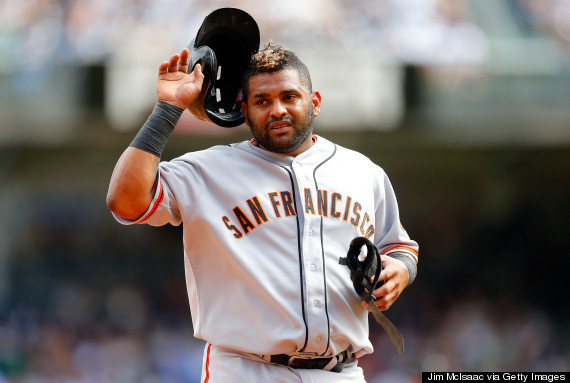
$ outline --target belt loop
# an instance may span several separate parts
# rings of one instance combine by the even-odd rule
[[[328,364],[323,367],[323,370],[327,371],[331,371],[339,362],[338,358],[336,357],[332,357]]]
[[[331,357],[317,357],[313,358],[309,356],[291,355],[284,354],[268,355],[259,355],[260,358],[271,363],[278,364],[298,369],[320,369],[339,373],[350,359],[351,354],[346,350],[345,350],[340,353]]]
[[[263,360],[269,362],[271,362],[271,355],[267,355],[253,354],[259,357]]]

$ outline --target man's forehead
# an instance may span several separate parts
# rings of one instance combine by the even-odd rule
[[[286,89],[302,91],[308,93],[307,87],[302,82],[298,72],[293,69],[284,69],[274,72],[260,73],[253,76],[249,79],[249,93],[253,96],[259,93],[264,93],[270,91],[274,92]]]

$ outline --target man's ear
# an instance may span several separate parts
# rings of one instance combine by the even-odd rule
[[[321,100],[321,96],[319,92],[318,91],[314,91],[312,95],[312,100],[314,112],[314,116],[317,117],[320,113]]]
[[[241,109],[245,119],[245,125],[249,127],[248,119],[247,114],[247,106],[245,101],[242,101],[241,105]]]

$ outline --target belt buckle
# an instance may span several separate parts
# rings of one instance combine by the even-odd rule
[[[293,367],[294,362],[298,359],[299,360],[309,360],[312,358],[301,356],[294,355],[290,357],[287,364],[289,368],[290,367]]]

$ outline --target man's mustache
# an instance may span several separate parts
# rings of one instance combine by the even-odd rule
[[[294,125],[296,121],[292,116],[283,116],[285,117],[278,118],[274,118],[266,122],[266,127],[268,127],[273,123],[278,122],[287,121],[292,125]]]

